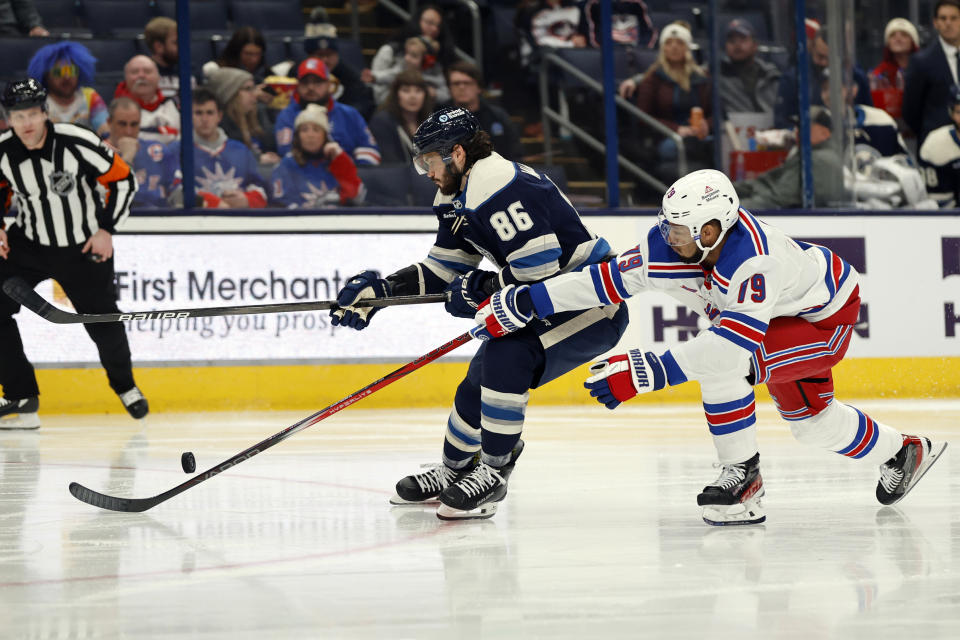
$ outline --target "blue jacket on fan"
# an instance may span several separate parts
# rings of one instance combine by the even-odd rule
[[[251,208],[261,208],[266,206],[266,185],[257,168],[257,162],[249,148],[239,141],[228,139],[223,133],[221,143],[215,150],[194,143],[194,159],[195,189],[204,200],[204,206],[213,207],[218,206],[220,197],[226,192],[234,190],[241,190],[246,197]],[[180,187],[182,180],[180,161],[180,139],[170,143],[164,150],[163,168],[163,178],[168,194]]]
[[[379,165],[381,160],[378,146],[363,117],[356,109],[345,104],[335,101],[331,98],[326,106],[330,125],[330,137],[352,156],[357,165]],[[295,95],[288,106],[278,114],[275,129],[278,154],[284,155],[291,150],[292,146],[295,119],[303,109]]]
[[[329,163],[321,159],[311,159],[302,166],[288,153],[273,171],[271,178],[271,201],[275,204],[291,208],[315,208],[334,207],[346,204],[361,204],[365,195],[365,190],[350,156],[342,151]]]

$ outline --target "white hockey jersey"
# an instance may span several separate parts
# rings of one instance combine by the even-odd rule
[[[703,380],[732,374],[747,375],[751,356],[757,350],[773,317],[795,316],[814,322],[829,317],[843,307],[859,283],[859,274],[846,262],[827,248],[794,240],[782,232],[757,220],[751,213],[741,207],[738,223],[729,229],[718,261],[711,271],[698,264],[685,264],[663,239],[655,225],[641,243],[609,261],[595,264],[579,272],[565,274],[531,286],[530,292],[537,315],[542,318],[554,313],[620,302],[645,290],[658,290],[669,294],[712,322],[712,327],[692,340],[670,350],[663,356],[672,385],[691,379]]]

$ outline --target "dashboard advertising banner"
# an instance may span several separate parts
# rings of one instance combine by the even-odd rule
[[[422,232],[429,219],[418,215],[410,226],[422,231],[335,233],[162,233],[119,235],[115,238],[118,305],[124,312],[324,300],[331,299],[350,276],[370,268],[388,274],[425,257],[435,234]],[[827,246],[849,261],[861,274],[861,314],[848,357],[960,356],[960,218],[949,216],[773,216],[767,221],[798,239]],[[331,326],[327,311],[194,318],[125,320],[135,364],[311,363],[373,361],[409,361],[469,329],[473,322],[447,315],[439,303],[382,309],[363,332]],[[618,349],[639,346],[661,351],[709,326],[706,320],[667,295],[643,292],[629,301],[631,323]],[[16,316],[28,356],[39,366],[97,364],[97,352],[80,324],[54,325],[25,310]],[[588,227],[609,239],[618,252],[630,248],[648,231],[655,217],[585,217]],[[47,280],[36,291],[55,305],[74,311],[58,286]],[[457,359],[468,358],[479,345],[470,342],[450,355]]]

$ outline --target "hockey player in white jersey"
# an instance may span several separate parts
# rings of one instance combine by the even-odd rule
[[[904,497],[947,446],[927,438],[903,434],[833,397],[832,368],[844,357],[859,310],[859,275],[848,263],[824,247],[796,241],[742,209],[732,184],[721,171],[701,170],[681,178],[664,195],[658,223],[639,244],[614,259],[531,285],[511,285],[496,293],[478,310],[474,332],[479,338],[505,336],[535,318],[548,318],[554,313],[619,302],[645,290],[665,291],[712,321],[710,329],[660,355],[638,348],[595,364],[585,385],[597,400],[611,409],[633,396],[694,380],[700,383],[706,419],[722,468],[720,476],[697,496],[706,522],[713,525],[752,524],[766,520],[760,499],[764,492],[759,466],[753,384],[765,383],[797,440],[881,467],[876,496],[882,504],[892,504]]]
[[[921,168],[925,173],[928,192],[941,208],[954,208],[960,203],[960,87],[954,86],[951,90],[951,98],[947,107],[952,123],[938,128],[929,133],[918,152]]]

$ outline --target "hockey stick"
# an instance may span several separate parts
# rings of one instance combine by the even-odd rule
[[[27,282],[18,277],[12,277],[3,282],[2,289],[9,297],[46,320],[60,324],[83,323],[103,323],[132,320],[177,319],[195,317],[221,316],[333,309],[339,308],[335,300],[289,303],[184,309],[122,313],[81,314],[64,311],[52,305],[35,291]],[[366,306],[381,307],[442,302],[446,300],[445,293],[420,295],[362,299],[353,306]]]
[[[148,498],[122,498],[111,496],[94,491],[74,482],[70,483],[69,490],[74,497],[83,502],[105,509],[124,512],[143,512],[169,499],[270,448],[300,431],[344,409],[471,340],[472,336],[467,332],[368,385],[337,402],[315,413],[235,455],[227,460],[161,494]]]

